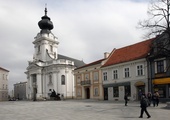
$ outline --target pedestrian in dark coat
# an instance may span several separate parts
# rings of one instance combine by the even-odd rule
[[[151,92],[148,92],[147,97],[149,104],[148,103],[149,107],[151,105],[152,97],[152,96]]]
[[[158,107],[159,103],[159,98],[160,96],[158,92],[154,93],[156,94],[156,104]]]
[[[146,118],[150,118],[151,117],[147,110],[148,105],[146,97],[142,95],[140,103],[141,111],[139,118],[143,118],[143,113],[145,112],[148,117]]]
[[[128,93],[126,93],[124,97],[125,102],[125,106],[127,106],[128,100]]]
[[[154,108],[156,104],[156,93],[154,93],[152,97],[153,104]]]

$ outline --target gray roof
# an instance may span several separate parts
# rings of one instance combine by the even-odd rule
[[[58,59],[64,59],[74,61],[75,68],[76,67],[80,67],[85,65],[85,63],[81,60],[79,60],[72,58],[62,55],[58,54]]]

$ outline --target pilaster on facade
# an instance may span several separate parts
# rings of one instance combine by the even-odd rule
[[[36,80],[37,78],[37,97],[38,99],[42,99],[42,80],[44,80],[40,77],[42,77],[41,74],[37,74],[36,78],[37,76]]]

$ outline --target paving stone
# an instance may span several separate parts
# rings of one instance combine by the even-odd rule
[[[36,102],[30,101],[14,101],[0,102],[0,120],[136,120],[140,120],[139,116],[140,112],[139,102],[132,102],[128,103],[128,106],[124,106],[124,102],[105,101],[87,100],[66,100],[64,101],[34,101]],[[170,109],[166,109],[166,104],[160,103],[161,104],[157,107],[148,107],[148,112],[153,116],[149,119],[151,120],[169,120]],[[143,119],[147,119],[147,117],[144,113]]]

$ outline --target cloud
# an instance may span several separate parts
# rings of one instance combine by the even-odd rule
[[[149,3],[135,0],[67,0],[30,0],[26,1],[20,0],[7,0],[3,1],[0,1],[0,24],[1,28],[0,37],[1,41],[0,48],[0,66],[5,68],[10,71],[9,76],[9,88],[12,89],[13,88],[13,84],[17,82],[26,81],[26,76],[24,73],[28,65],[27,61],[32,60],[34,52],[34,46],[32,43],[34,40],[34,38],[40,30],[38,26],[38,22],[44,14],[45,3],[47,3],[48,15],[51,19],[54,25],[53,34],[57,37],[60,43],[58,47],[58,53],[81,60],[83,59],[86,63],[92,62],[96,60],[104,58],[103,52],[111,52],[113,48],[117,48],[121,47],[138,42],[144,40],[141,38],[143,31],[135,29],[139,20],[148,17],[146,16],[147,6]]]

